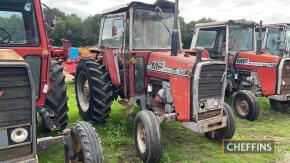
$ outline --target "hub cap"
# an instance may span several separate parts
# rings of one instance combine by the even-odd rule
[[[249,110],[249,106],[246,100],[242,99],[238,99],[236,103],[236,107],[235,105],[237,111],[239,115],[244,116],[246,116],[248,114]]]
[[[146,134],[144,126],[140,121],[137,128],[137,138],[138,146],[140,150],[141,153],[145,153],[146,149]]]
[[[79,75],[77,82],[77,86],[78,100],[81,107],[81,109],[83,112],[87,112],[89,108],[90,96],[90,89],[88,81],[86,76],[84,72],[81,72]]]

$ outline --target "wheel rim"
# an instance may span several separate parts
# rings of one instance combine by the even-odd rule
[[[78,100],[81,107],[81,109],[83,112],[87,112],[89,110],[90,94],[90,89],[88,81],[86,76],[84,72],[81,72],[79,75],[77,82],[77,86]]]
[[[137,128],[137,141],[139,149],[141,153],[145,153],[146,149],[146,132],[144,126],[140,121]]]
[[[249,110],[249,106],[246,100],[244,99],[238,98],[240,99],[237,99],[235,107],[236,107],[236,111],[237,111],[239,115],[244,116],[246,116],[248,114]]]

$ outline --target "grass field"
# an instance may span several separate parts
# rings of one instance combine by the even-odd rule
[[[233,139],[236,140],[254,140],[258,139],[275,140],[275,154],[253,155],[254,154],[226,155],[222,154],[221,147],[221,143],[209,140],[202,135],[196,133],[182,127],[180,123],[170,123],[162,124],[163,154],[161,162],[238,162],[290,162],[290,115],[284,115],[270,110],[270,106],[268,100],[265,98],[259,98],[261,112],[257,121],[251,122],[237,118],[237,126],[236,133]],[[101,137],[103,150],[106,163],[107,162],[140,162],[136,156],[133,138],[133,125],[134,115],[128,118],[124,117],[125,108],[114,101],[112,108],[112,112],[109,119],[106,123],[94,125],[94,126]],[[63,149],[63,145],[57,145],[51,149],[38,151],[39,159],[41,163],[51,162],[52,163],[60,163],[64,162]],[[69,108],[69,123],[71,124],[79,120],[81,120],[78,111],[74,91],[74,84],[70,81],[68,84]],[[38,127],[38,137],[50,136],[42,130]]]

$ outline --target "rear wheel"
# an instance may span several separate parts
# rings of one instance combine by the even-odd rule
[[[290,101],[280,101],[272,99],[269,99],[271,106],[272,109],[279,112],[285,113],[290,111],[289,109],[290,105]]]
[[[107,120],[111,111],[111,107],[113,96],[112,86],[109,74],[106,69],[105,65],[102,62],[102,60],[98,60],[91,58],[87,58],[82,60],[78,63],[77,70],[75,80],[75,89],[77,101],[78,106],[80,114],[85,120],[95,122],[99,122]]]
[[[78,122],[72,125],[70,132],[71,134],[71,146],[65,146],[65,157],[67,162],[73,162],[94,163],[102,163],[104,158],[103,157],[102,148],[100,143],[101,143],[99,136],[95,131],[95,130],[90,123],[86,122]],[[68,151],[72,151],[71,153]]]
[[[135,118],[134,125],[134,132],[135,146],[137,153],[138,157],[144,162],[148,163],[159,162],[162,153],[161,136],[161,132],[160,125],[153,112],[147,110],[143,110],[138,113]]]
[[[227,116],[227,126],[224,128],[219,129],[214,131],[206,132],[205,135],[207,138],[215,140],[230,139],[234,136],[235,131],[236,127],[235,117],[233,112],[230,106],[226,103],[224,103],[224,106],[223,115]]]
[[[50,61],[50,71],[51,87],[47,94],[47,98],[45,102],[44,107],[47,112],[50,116],[49,117],[54,127],[51,126],[45,123],[48,123],[42,117],[42,122],[45,128],[52,131],[65,129],[67,125],[68,118],[67,114],[69,109],[68,108],[67,103],[68,99],[66,90],[65,77],[64,72],[63,74],[63,69],[59,63],[55,60]]]
[[[236,93],[233,98],[233,107],[237,116],[238,116],[241,118],[253,121],[257,119],[259,114],[259,105],[257,97],[250,91],[240,91]]]

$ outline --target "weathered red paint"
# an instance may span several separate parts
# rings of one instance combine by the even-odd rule
[[[48,73],[48,64],[51,57],[51,50],[49,46],[49,43],[48,38],[46,35],[45,27],[44,22],[40,0],[33,0],[35,9],[36,20],[37,22],[38,32],[40,40],[40,44],[38,46],[32,47],[1,47],[1,49],[11,49],[13,50],[23,58],[24,58],[29,55],[33,55],[40,56],[42,60],[41,80],[40,91],[40,96],[38,100],[36,102],[36,106],[43,106],[46,99],[46,95],[43,92],[44,86],[46,83],[49,87],[50,85],[49,79],[50,80]]]
[[[191,117],[190,112],[190,101],[192,100],[190,97],[191,88],[190,87],[190,77],[179,76],[160,72],[147,70],[147,75],[150,77],[154,77],[163,79],[168,80],[171,86],[173,99],[174,99],[174,103],[177,115],[177,120],[180,121],[190,121]],[[194,56],[185,56],[184,54],[180,54],[177,56],[172,56],[168,53],[155,52],[151,54],[148,63],[149,66],[153,61],[163,61],[165,62],[165,66],[168,67],[174,68],[183,69],[187,70],[189,74],[192,74],[193,66],[195,65],[196,61],[196,57]]]
[[[115,62],[114,55],[112,50],[108,50],[104,51],[104,62],[106,65],[106,67],[110,75],[112,83],[114,87],[119,87],[121,84],[120,78],[118,73],[118,69],[119,69],[116,64]]]
[[[174,101],[176,111],[177,115],[177,120],[180,121],[189,121],[191,120],[190,116],[190,99],[191,101],[190,94],[191,90],[190,89],[190,79],[185,77],[173,76],[171,76],[169,81],[170,81],[171,88],[172,90],[172,94]]]
[[[67,62],[63,62],[62,65],[62,66],[64,70],[65,71],[72,75],[75,75],[76,71],[77,63],[77,61],[72,61],[74,62],[68,61]]]
[[[280,57],[271,55],[264,54],[260,55],[256,55],[256,53],[252,52],[242,52],[238,54],[237,59],[242,58],[249,58],[249,62],[270,63],[277,64],[277,66],[275,67],[263,67],[247,65],[235,64],[235,68],[237,69],[244,70],[249,70],[257,72],[262,91],[264,97],[265,96],[276,95],[275,88],[276,90],[276,82],[278,63],[279,63]]]
[[[165,61],[166,63],[166,67],[171,67],[188,70],[191,74],[194,65],[196,61],[196,57],[194,56],[188,56],[186,57],[182,54],[181,54],[177,56],[172,56],[171,57],[170,52],[166,53],[162,52],[153,52],[150,56],[148,63],[149,66],[153,61]]]

